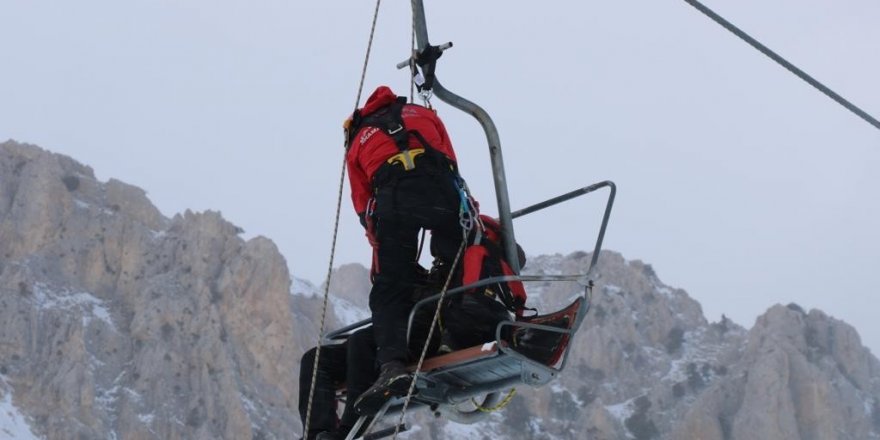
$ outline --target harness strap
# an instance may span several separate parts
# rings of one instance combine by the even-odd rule
[[[431,145],[419,131],[407,129],[403,121],[402,114],[403,107],[407,104],[407,97],[398,97],[396,101],[381,109],[365,117],[360,116],[360,110],[354,113],[348,129],[348,144],[350,144],[359,131],[365,127],[375,127],[380,129],[395,142],[400,154],[391,157],[387,162],[392,163],[399,162],[404,165],[404,169],[409,170],[414,167],[414,158],[427,150],[441,155],[445,158],[454,174],[458,175],[457,164]],[[416,138],[425,150],[410,148],[409,143],[410,134]]]
[[[410,171],[418,169],[433,175],[440,175],[445,171],[449,173],[451,180],[450,184],[459,192],[462,184],[457,165],[454,161],[433,146],[419,131],[407,129],[403,122],[402,113],[403,107],[407,105],[405,97],[398,97],[396,101],[365,117],[361,117],[356,112],[349,127],[350,144],[358,132],[368,127],[374,127],[380,130],[394,141],[399,152],[387,158],[372,177],[371,184],[374,192],[381,186],[395,181]],[[410,136],[414,137],[417,142],[410,146]],[[462,206],[467,209],[466,202]],[[424,164],[417,167],[417,163]]]
[[[408,133],[403,124],[401,113],[403,107],[407,102],[407,97],[398,97],[396,101],[381,109],[365,117],[361,115],[360,110],[356,110],[352,116],[351,123],[349,129],[349,146],[353,139],[362,128],[367,127],[377,127],[384,131],[386,135],[392,138],[400,151],[405,151],[408,147]]]

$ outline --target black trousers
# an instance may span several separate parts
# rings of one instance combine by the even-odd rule
[[[346,400],[353,403],[378,377],[378,371],[375,367],[376,348],[372,328],[367,327],[352,334],[344,343],[322,346],[312,403],[311,419],[306,439],[313,439],[319,432],[332,431],[338,426],[346,431],[352,427],[359,417],[350,404],[346,405],[341,418],[337,422],[336,391],[343,383],[346,387]],[[301,360],[299,402],[300,419],[305,423],[312,377],[316,348],[312,348],[304,354]]]
[[[459,210],[460,200],[450,175],[442,175],[401,179],[379,188],[376,193],[376,206],[374,217],[377,243],[373,282],[369,300],[377,348],[377,358],[379,365],[392,361],[407,362],[406,330],[409,313],[418,298],[417,289],[419,280],[416,269],[420,229],[431,230],[431,250],[433,255],[451,264],[462,241],[462,228],[459,222]]]
[[[359,417],[353,408],[353,404],[362,393],[371,386],[378,376],[376,360],[376,345],[372,326],[355,331],[344,343],[322,346],[312,403],[311,420],[305,438],[311,440],[320,432],[337,430],[347,432],[356,422]],[[436,303],[429,303],[414,316],[411,341],[409,345],[411,356],[417,356],[421,353],[432,322]],[[305,424],[316,349],[312,348],[302,356],[300,368],[300,380],[299,403],[300,420]],[[346,387],[346,404],[341,418],[337,419],[336,391],[343,383]],[[440,344],[440,333],[435,330],[427,352],[429,356],[436,352]],[[436,286],[421,285],[416,293],[425,296],[435,293]]]

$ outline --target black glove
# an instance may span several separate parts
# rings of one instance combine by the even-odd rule
[[[366,212],[361,212],[363,213],[358,213],[358,215],[360,223],[364,228],[365,229],[367,229]]]

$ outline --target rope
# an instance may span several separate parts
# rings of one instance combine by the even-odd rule
[[[440,313],[445,296],[465,248],[468,243],[469,234],[474,225],[474,215],[478,219],[478,212],[465,181],[458,175],[455,182],[462,199],[459,214],[462,231],[462,241],[451,265],[439,297],[430,328],[426,338],[407,393],[405,397],[400,416],[395,428],[392,440],[396,440],[399,431],[404,422],[405,416],[414,391],[417,380],[427,354],[427,350],[435,329],[440,321]]]
[[[426,235],[426,230],[422,229],[416,256],[414,263],[418,264],[422,254]]]
[[[409,65],[410,69],[409,73],[410,91],[410,102],[414,104],[414,97],[416,68],[415,65],[416,50],[415,31],[413,30],[411,37],[411,56]]]
[[[484,407],[479,404],[475,399],[471,399],[472,403],[475,405],[476,409],[482,412],[493,412],[505,408],[512,400],[516,393],[516,388],[511,388],[511,389],[502,401],[498,404],[492,407]]]
[[[411,48],[410,71],[410,102],[414,103],[414,96],[415,76],[416,72],[415,61],[417,51],[416,42],[416,31],[415,0],[411,0],[411,12],[412,10],[411,18]]]
[[[424,344],[406,396],[399,420],[395,427],[394,435],[391,440],[396,440],[400,428],[404,421],[407,409],[414,391],[416,382],[426,356],[428,347],[439,318],[440,312],[445,295],[459,261],[467,242],[467,231],[463,231],[463,239],[455,258],[451,266],[438,300],[431,326]]]
[[[838,103],[875,127],[880,129],[880,121],[870,115],[812,77],[780,56],[704,5],[696,0],[683,0],[711,19],[738,37],[800,78]]]
[[[318,368],[321,350],[321,336],[324,332],[326,313],[329,295],[329,288],[335,254],[335,248],[337,240],[342,198],[343,192],[345,172],[345,159],[343,163],[340,181],[340,188],[338,194],[336,216],[332,241],[330,259],[325,285],[320,328],[318,335],[318,341],[316,345],[316,349],[315,358],[312,369],[312,374],[305,422],[304,423],[304,436],[308,436],[308,427],[309,427]]]
[[[368,64],[375,32],[376,26],[381,0],[377,0],[372,21],[371,29],[369,37],[362,71],[354,109],[356,110],[359,106],[360,99],[362,94],[363,87]]]
[[[329,289],[335,255],[335,249],[337,241],[342,200],[346,169],[346,162],[343,156],[340,178],[340,182],[337,200],[336,214],[335,218],[328,270],[325,285],[320,327],[317,339],[315,357],[312,369],[312,374],[305,422],[304,420],[303,437],[307,437],[310,423],[314,394],[321,351],[321,338],[324,332],[329,294]],[[381,0],[377,0],[374,12],[366,53],[355,104],[355,111],[358,107],[362,92],[378,16]]]
[[[391,440],[396,440],[400,427],[403,425],[405,417],[418,377],[427,354],[427,350],[435,329],[440,321],[440,313],[445,296],[460,260],[464,250],[468,243],[469,234],[473,226],[473,222],[465,222],[465,218],[472,217],[476,211],[471,212],[469,208],[475,208],[465,181],[459,176],[454,180],[457,186],[462,200],[459,214],[462,227],[462,240],[455,257],[451,265],[439,297],[430,328],[426,338],[407,393],[404,399],[404,403],[398,423],[396,424],[394,434]]]

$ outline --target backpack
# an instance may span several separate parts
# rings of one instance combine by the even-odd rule
[[[503,250],[501,225],[495,219],[485,215],[480,215],[477,224],[472,232],[471,243],[466,247],[462,259],[462,285],[468,285],[482,279],[515,274],[506,260]],[[480,294],[497,299],[505,306],[507,310],[514,313],[518,319],[523,317],[527,296],[522,281],[504,281],[476,288],[464,294]],[[521,265],[525,265],[525,254],[517,243],[517,252]]]
[[[525,309],[526,293],[521,281],[505,281],[473,288],[447,300],[443,311],[442,320],[445,342],[451,349],[462,349],[496,339],[496,327],[500,322],[512,320],[511,313],[515,314],[517,319],[521,318]],[[483,279],[514,274],[504,257],[500,224],[495,219],[481,214],[471,234],[460,265],[456,273],[460,285],[467,285]],[[502,340],[509,340],[511,327],[506,327],[500,336]],[[525,264],[525,257],[521,247],[517,246],[521,264]]]

